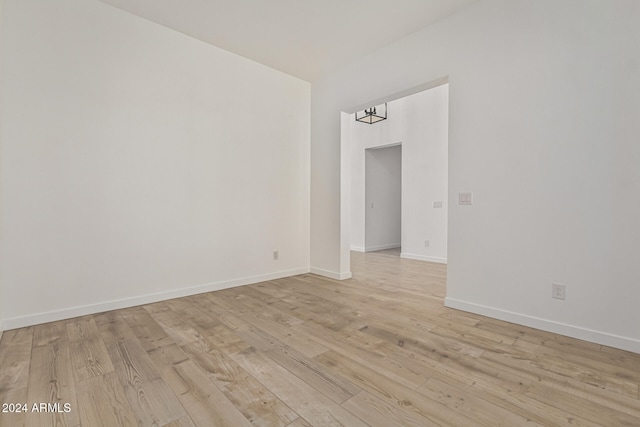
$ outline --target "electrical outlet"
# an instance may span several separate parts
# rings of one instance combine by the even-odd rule
[[[430,245],[430,241],[429,240],[425,240],[424,242],[424,246],[427,247],[431,246]]]
[[[443,202],[441,201],[434,201],[433,204],[433,208],[442,208],[443,206]]]
[[[273,251],[273,260],[276,261],[279,259],[279,251]]]
[[[552,298],[556,299],[565,300],[566,294],[566,285],[562,284],[554,283],[552,285]]]

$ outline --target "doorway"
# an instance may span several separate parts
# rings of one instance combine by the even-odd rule
[[[448,132],[449,86],[446,81],[439,84],[395,99],[377,101],[372,103],[388,102],[388,119],[371,125],[356,122],[353,114],[343,113],[342,135],[343,171],[343,206],[348,206],[347,210],[343,210],[343,231],[341,235],[345,239],[346,247],[355,252],[366,252],[401,246],[400,257],[445,264],[447,260],[448,226]],[[381,158],[393,150],[400,154],[399,164],[400,178],[386,183],[378,181],[382,176],[379,171],[373,178],[370,174],[380,166]],[[392,185],[399,203],[400,226],[394,221],[380,219],[392,217],[392,213],[383,213],[375,191],[388,191]],[[400,231],[400,239],[391,233],[391,227]],[[394,175],[387,171],[387,177]],[[397,181],[401,185],[398,192]]]
[[[365,252],[377,251],[388,249],[401,248],[401,221],[402,191],[402,144],[398,144],[390,146],[369,148],[365,150]]]

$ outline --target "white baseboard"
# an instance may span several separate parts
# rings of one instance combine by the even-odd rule
[[[407,253],[401,253],[401,258],[417,260],[432,262],[436,263],[447,264],[447,258],[443,258],[427,256]]]
[[[582,340],[633,352],[640,353],[640,341],[632,338],[620,336],[561,323],[486,306],[467,302],[447,297],[445,300],[445,306],[517,324]]]
[[[401,243],[396,243],[392,244],[374,246],[370,246],[366,247],[365,248],[364,252],[370,252],[388,249],[400,248],[401,247]]]
[[[312,267],[310,270],[311,273],[314,274],[330,278],[336,280],[344,280],[349,279],[353,276],[351,272],[339,273],[317,268]]]
[[[365,252],[365,248],[363,247],[355,246],[351,246],[350,249],[351,251],[360,252]]]
[[[115,300],[82,306],[73,307],[29,315],[3,319],[2,325],[7,330],[19,328],[103,312],[146,304],[208,292],[214,291],[297,275],[311,272],[309,268],[301,268],[276,272],[195,286],[168,291]]]

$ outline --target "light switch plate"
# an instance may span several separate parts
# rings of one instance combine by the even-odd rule
[[[459,193],[459,205],[472,205],[472,193],[470,192],[462,192],[464,193]]]

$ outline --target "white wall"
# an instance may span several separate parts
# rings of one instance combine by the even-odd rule
[[[447,75],[450,83],[449,134],[449,200],[455,201],[459,192],[473,191],[473,206],[450,205],[447,305],[593,341],[640,352],[640,287],[636,286],[639,275],[640,229],[636,224],[640,214],[640,146],[640,49],[640,3],[632,0],[565,0],[559,1],[485,0],[355,62],[312,86],[312,266],[321,262],[326,270],[345,269],[345,264],[337,262],[340,236],[349,224],[339,223],[341,206],[347,206],[340,193],[340,127],[338,111],[386,97]],[[551,282],[567,284],[567,300],[551,299]]]
[[[400,247],[401,239],[402,150],[401,144],[391,147],[365,149],[365,251],[373,251]]]
[[[403,220],[402,257],[442,263],[446,263],[448,246],[447,227],[448,202],[447,198],[448,184],[448,107],[449,85],[445,84],[405,98],[404,114],[405,120],[404,143],[406,153],[403,158]],[[434,202],[441,202],[442,208],[434,207]]]
[[[304,82],[93,0],[2,0],[1,134],[0,217],[0,311],[8,328],[309,271],[309,146],[310,84]],[[273,250],[279,250],[279,261],[272,261]]]
[[[364,251],[365,231],[365,207],[370,205],[364,201],[365,188],[364,153],[367,148],[384,146],[402,141],[402,252],[401,257],[443,263],[447,263],[447,230],[448,118],[448,83],[389,102],[389,120],[372,125],[356,124],[352,116],[349,122],[350,132],[342,142],[350,146],[351,212],[351,250]],[[435,201],[442,202],[442,208],[434,208]]]
[[[3,43],[2,41],[4,36],[3,23],[4,22],[3,15],[3,4],[0,0],[0,72],[2,72],[3,54],[2,55]],[[3,295],[2,286],[0,283],[0,338],[1,340],[4,329],[3,320],[3,308],[4,302]],[[2,112],[0,109],[0,136],[2,133]],[[0,85],[0,99],[2,99],[2,92],[3,90],[2,85]],[[0,144],[0,168],[2,167],[1,163],[2,153]],[[0,204],[0,219],[1,221],[2,215],[2,208]],[[0,202],[1,204],[1,193],[0,195]],[[1,168],[0,173],[1,175]],[[1,73],[0,76],[1,79]]]

